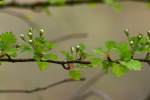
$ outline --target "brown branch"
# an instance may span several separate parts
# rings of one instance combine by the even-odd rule
[[[61,65],[74,63],[83,64],[91,64],[91,62],[89,61],[75,60],[68,61],[64,61],[50,60],[41,60],[41,62],[47,62],[56,64],[60,64]],[[1,58],[0,61],[5,62],[13,62],[11,63],[20,62],[36,62],[36,60],[32,58],[24,58],[12,59],[14,58],[10,59],[6,58]],[[144,59],[136,59],[138,58],[134,59],[134,60],[138,60],[138,61],[147,63],[150,62],[150,60]],[[113,62],[117,62],[117,60],[115,61],[111,61]]]
[[[57,82],[44,87],[41,87],[29,90],[26,89],[22,90],[17,89],[19,90],[14,89],[8,90],[10,89],[6,90],[0,90],[0,93],[23,93],[32,94],[30,93],[40,92],[48,89],[55,86],[66,83],[73,82],[77,81],[78,80],[69,79],[65,79]],[[86,78],[82,78],[78,81],[84,81],[85,79]]]
[[[1,10],[3,8],[14,8],[27,9],[36,10],[38,8],[50,7],[54,7],[69,6],[80,5],[84,4],[97,3],[103,3],[103,0],[67,0],[63,3],[65,4],[61,4],[57,2],[53,3],[52,3],[45,1],[40,1],[32,3],[20,3],[13,1],[15,2],[12,2],[1,5],[0,6]],[[148,2],[148,0],[120,0],[123,1],[129,1],[144,2]]]

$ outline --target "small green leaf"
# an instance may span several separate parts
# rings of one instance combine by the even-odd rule
[[[16,39],[14,35],[10,32],[4,32],[6,33],[2,33],[0,36],[0,49],[3,50],[1,51],[6,50],[13,47],[16,43]]]
[[[116,42],[112,41],[107,41],[109,42],[105,42],[107,43],[105,44],[107,48],[109,51],[115,48],[116,48],[117,45]]]
[[[66,59],[67,60],[74,60],[74,58],[70,53],[65,51],[61,51],[61,52],[64,56]]]
[[[49,63],[47,62],[45,62],[37,61],[37,63],[39,67],[39,68],[41,71],[45,71],[47,68]]]
[[[106,73],[108,73],[109,69],[109,67],[113,64],[111,62],[107,61],[103,61],[102,64],[102,70]]]
[[[111,6],[118,12],[120,12],[122,7],[121,6],[120,2],[118,1],[120,0],[104,0],[104,4],[105,3]]]
[[[92,58],[93,59],[90,59],[92,67],[93,66],[102,65],[102,60],[99,58]]]
[[[80,80],[81,74],[79,70],[77,69],[71,69],[73,70],[69,70],[69,75],[72,79],[76,80]]]
[[[29,45],[23,44],[25,45],[21,45],[20,49],[21,53],[26,52],[31,52],[32,50],[31,46]]]
[[[129,45],[126,43],[120,43],[117,47],[117,49],[121,59],[126,60],[127,60],[127,61],[131,59],[132,55]]]
[[[63,5],[65,2],[65,0],[49,0],[47,1],[51,4],[56,4]]]
[[[7,54],[11,57],[16,57],[17,53],[17,49],[16,48],[13,48],[5,50],[6,55]]]
[[[51,60],[57,60],[58,58],[56,54],[52,53],[49,54]]]
[[[130,70],[138,71],[141,70],[142,66],[141,62],[136,60],[132,60],[134,59],[131,60],[126,62],[124,61],[120,61],[121,64],[125,66]]]
[[[119,64],[115,63],[113,63],[112,66],[112,72],[115,76],[120,77],[124,75],[126,72],[127,74],[128,69],[125,67]]]
[[[0,0],[0,5],[1,5],[5,4],[5,0]]]

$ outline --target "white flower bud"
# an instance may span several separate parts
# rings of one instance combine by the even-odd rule
[[[77,45],[76,47],[76,51],[79,52],[80,48],[80,45]]]
[[[23,38],[26,36],[23,34],[21,34],[20,37]]]
[[[129,32],[129,30],[127,29],[123,30],[126,32]]]
[[[139,33],[138,38],[142,38],[142,36],[144,35],[140,34]]]
[[[42,37],[44,33],[44,29],[40,29],[40,37]]]
[[[43,33],[44,33],[44,29],[40,29],[40,32]]]
[[[131,44],[135,43],[131,40],[130,43]]]
[[[29,40],[30,45],[33,41],[31,40]]]
[[[33,33],[31,32],[29,32],[28,35],[32,36]]]
[[[75,48],[73,47],[71,47],[71,53],[74,53],[75,52]]]

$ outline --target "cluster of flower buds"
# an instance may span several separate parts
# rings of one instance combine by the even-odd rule
[[[75,55],[76,60],[77,59],[80,59],[81,58],[80,49],[81,48],[80,45],[78,45],[74,47],[71,47],[71,54]]]
[[[78,53],[80,50],[80,45],[75,46],[77,47],[71,47],[71,53],[73,54],[74,53]]]
[[[33,29],[31,28],[29,28],[29,30],[27,34],[27,38],[25,35],[26,34],[21,34],[20,37],[22,40],[31,44],[33,43]],[[40,29],[40,34],[39,32],[40,37],[43,37],[44,31],[44,29]]]

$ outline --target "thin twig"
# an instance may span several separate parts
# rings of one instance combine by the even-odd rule
[[[40,1],[32,3],[21,3],[14,1],[16,2],[11,2],[1,5],[0,6],[1,10],[3,8],[14,8],[25,9],[36,10],[38,8],[53,7],[69,6],[80,5],[84,4],[97,3],[103,3],[103,0],[67,0],[62,4],[61,4],[57,2],[52,3],[45,1]],[[123,1],[132,1],[135,2],[133,1],[138,2],[148,2],[148,0],[120,0]]]
[[[41,60],[41,62],[47,62],[57,64],[62,64],[60,65],[65,64],[73,63],[84,64],[91,64],[91,62],[89,61],[76,60],[66,61],[50,60]],[[15,58],[10,59],[6,58],[1,58],[0,61],[5,62],[15,62],[13,63],[18,62],[36,62],[36,60],[32,58],[19,58],[15,59]],[[138,61],[147,63],[150,62],[150,60],[146,59],[136,59],[138,58],[134,59],[134,60],[138,60]],[[113,62],[117,62],[117,60],[115,61],[111,61]]]
[[[24,93],[31,94],[32,93],[44,91],[52,87],[62,84],[71,82],[75,82],[78,80],[69,79],[65,79],[57,82],[44,87],[40,87],[33,89],[30,90],[24,89],[25,90],[21,89],[23,90],[18,89],[17,91],[17,89],[13,89],[9,90],[10,89],[4,90],[0,90],[0,93]],[[84,81],[85,79],[86,78],[82,78],[78,81]]]

